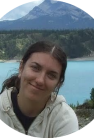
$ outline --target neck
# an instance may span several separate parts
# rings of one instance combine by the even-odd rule
[[[18,95],[18,100],[17,98],[18,104],[18,105],[22,113],[27,116],[31,117],[35,117],[40,114],[45,107],[46,103],[47,102],[41,101],[36,101],[32,100],[32,101],[25,97],[20,93]]]

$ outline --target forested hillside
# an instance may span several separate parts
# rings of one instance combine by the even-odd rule
[[[20,59],[26,50],[31,44],[41,40],[48,40],[59,44],[64,49],[67,54],[68,57],[71,58],[75,58],[79,57],[90,56],[94,51],[94,29],[86,29],[84,30],[25,30],[15,31],[0,31],[0,59],[8,59],[6,60],[13,59]]]

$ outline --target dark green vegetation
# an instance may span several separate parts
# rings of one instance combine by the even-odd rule
[[[90,100],[91,98],[93,109],[94,107],[94,88],[92,88],[90,95]]]
[[[75,58],[79,57],[90,56],[94,51],[94,29],[86,29],[84,30],[29,30],[11,31],[0,31],[0,59],[8,59],[6,60],[13,59],[20,59],[26,50],[31,44],[37,42],[35,41],[45,40],[49,40],[53,42],[57,43],[61,46],[62,46],[65,51],[67,54],[68,58]]]

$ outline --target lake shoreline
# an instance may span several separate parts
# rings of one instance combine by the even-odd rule
[[[84,57],[74,58],[69,58],[66,60],[71,61],[93,61],[94,60],[94,56],[86,56],[88,57]]]
[[[68,58],[67,61],[94,61],[94,57],[82,57],[80,58]],[[14,60],[16,59],[10,60],[5,60],[1,59],[0,62],[1,63],[11,63],[20,62],[22,60]]]
[[[0,63],[11,63],[20,62],[20,60],[0,60]]]

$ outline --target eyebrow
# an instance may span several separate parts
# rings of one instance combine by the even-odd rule
[[[55,74],[58,75],[59,75],[59,73],[53,70],[50,70],[50,72]],[[42,68],[42,67],[39,63],[35,62],[31,62],[37,65],[38,67]]]

